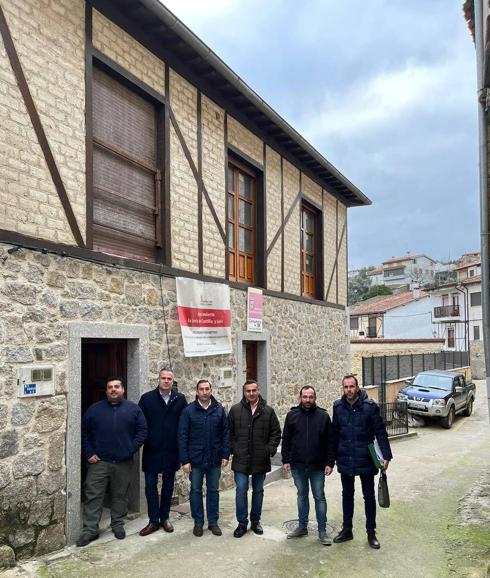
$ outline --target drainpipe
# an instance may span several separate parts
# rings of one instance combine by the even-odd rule
[[[483,0],[474,0],[475,40],[477,67],[479,149],[480,210],[481,234],[481,261],[482,295],[482,319],[484,350],[486,370],[486,377],[487,399],[490,420],[490,295],[489,230],[488,170],[487,159],[487,142],[486,95],[484,73],[484,49],[483,26]]]
[[[468,292],[467,288],[461,285],[456,286],[457,291],[463,295],[464,327],[464,347],[468,354],[468,364],[471,365],[470,351],[469,344],[469,320],[468,297]]]

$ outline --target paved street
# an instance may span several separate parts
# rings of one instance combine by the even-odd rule
[[[87,548],[79,549],[72,547],[43,561],[29,562],[5,573],[5,578],[24,576],[63,577],[97,576],[101,577],[186,576],[240,577],[251,576],[349,576],[409,578],[486,577],[490,566],[490,436],[484,388],[485,382],[477,383],[477,402],[471,418],[457,418],[452,430],[444,430],[436,424],[416,430],[419,436],[396,441],[393,445],[394,460],[388,471],[392,501],[391,509],[378,511],[378,535],[382,545],[379,551],[371,550],[366,543],[361,496],[356,497],[356,515],[353,542],[327,547],[321,546],[313,531],[306,539],[286,540],[287,522],[296,519],[295,492],[292,480],[283,480],[266,487],[263,518],[265,533],[261,538],[250,533],[240,540],[232,537],[234,526],[234,491],[223,492],[221,501],[223,537],[213,537],[209,531],[201,539],[191,536],[192,522],[189,515],[173,514],[176,531],[172,535],[160,532],[141,539],[136,533],[147,522],[145,517],[126,524],[130,534],[124,542],[116,541],[109,532]],[[334,534],[341,526],[340,481],[338,474],[334,473],[327,483],[329,528]]]

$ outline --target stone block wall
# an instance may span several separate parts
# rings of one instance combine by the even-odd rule
[[[34,102],[83,236],[85,229],[85,102],[84,59],[84,3],[77,0],[61,0],[54,2],[31,0],[10,0],[1,4]],[[0,227],[33,237],[70,244],[75,243],[43,155],[3,44],[0,40],[0,146],[2,167],[0,173]]]
[[[64,444],[67,426],[67,395],[70,388],[80,387],[80,380],[69,381],[69,365],[68,336],[70,323],[136,325],[149,327],[149,369],[145,389],[155,387],[159,368],[168,363],[163,314],[160,298],[160,280],[158,276],[22,249],[8,254],[9,245],[0,247],[0,363],[3,369],[0,378],[0,543],[14,548],[18,557],[25,557],[62,547],[64,543],[67,468]],[[299,388],[307,383],[318,390],[318,403],[330,409],[332,401],[337,397],[340,378],[348,369],[345,310],[265,296],[264,303],[264,327],[270,334],[271,353],[269,398],[282,423],[288,410],[297,403]],[[179,388],[191,401],[197,379],[204,377],[217,384],[222,367],[232,367],[235,375],[237,370],[237,351],[228,356],[185,358],[176,309],[175,279],[163,278],[162,283],[172,362]],[[54,364],[56,377],[55,396],[27,399],[17,397],[17,370],[21,365],[36,363]],[[237,332],[246,331],[246,290],[231,289],[233,345],[237,343]],[[214,393],[227,409],[234,403],[240,382],[232,386],[216,387]],[[187,492],[186,481],[180,480],[181,493]]]

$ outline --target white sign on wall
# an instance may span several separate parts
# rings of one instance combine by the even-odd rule
[[[188,278],[178,277],[176,281],[178,313],[184,347],[184,356],[193,357],[228,354],[232,353],[231,329],[230,291],[229,286],[222,284],[205,282]]]

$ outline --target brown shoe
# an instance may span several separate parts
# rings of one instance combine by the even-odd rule
[[[213,526],[208,526],[208,528],[212,533],[213,535],[217,536],[221,536],[222,534],[222,532],[219,526],[217,525],[211,525]]]
[[[149,521],[148,525],[143,528],[139,533],[140,536],[147,536],[158,530],[159,530],[159,525],[155,523]]]
[[[198,537],[202,537],[203,535],[203,527],[201,526],[195,525],[193,529],[193,532],[194,536]]]
[[[167,519],[162,522],[160,522],[160,526],[162,527],[164,531],[170,533],[174,531],[174,528],[172,524],[169,519]]]

